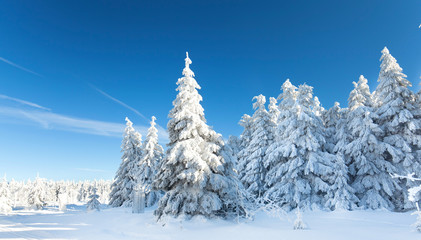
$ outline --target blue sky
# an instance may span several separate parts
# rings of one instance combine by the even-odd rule
[[[203,103],[208,123],[225,136],[241,134],[242,129],[237,123],[244,113],[252,114],[251,100],[254,95],[279,96],[281,84],[289,77],[294,85],[305,83],[311,85],[325,108],[331,107],[336,100],[344,107],[353,82],[362,74],[368,78],[372,91],[377,84],[380,52],[386,45],[417,90],[421,71],[421,2],[416,0],[394,1],[388,0],[348,1],[156,1],[3,1],[0,13],[0,174],[7,173],[8,178],[23,179],[36,176],[37,171],[43,177],[54,179],[77,179],[112,178],[120,162],[121,127],[127,115],[142,132],[148,127],[150,117],[155,114],[159,125],[166,127],[168,113],[176,95],[175,84],[181,74],[187,50],[193,62],[191,66],[202,89]],[[161,140],[165,143],[165,133],[161,131]]]

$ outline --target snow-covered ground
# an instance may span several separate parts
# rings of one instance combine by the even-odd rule
[[[152,213],[154,209],[148,209],[142,214],[132,214],[129,208],[108,208],[98,212],[85,212],[85,206],[72,205],[65,213],[53,208],[38,211],[20,210],[15,211],[9,216],[0,215],[0,239],[131,239],[151,240],[156,239],[162,240],[171,239],[189,240],[194,239],[226,239],[233,240],[238,239],[245,240],[250,239],[269,240],[298,239],[314,240],[318,239],[329,240],[347,239],[358,240],[368,239],[399,240],[421,239],[421,234],[413,230],[411,225],[416,219],[408,213],[394,213],[386,211],[321,212],[303,212],[303,218],[310,229],[304,230],[293,230],[293,222],[296,215],[292,213],[282,219],[272,217],[263,212],[256,215],[254,221],[245,221],[237,222],[218,220],[209,220],[198,217],[188,221],[177,219],[168,219],[163,223],[157,223]]]

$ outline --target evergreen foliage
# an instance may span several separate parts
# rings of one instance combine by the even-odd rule
[[[137,184],[147,189],[150,189],[155,176],[158,170],[164,155],[163,147],[158,143],[158,131],[155,126],[156,125],[155,120],[157,119],[153,116],[150,123],[151,125],[149,129],[147,134],[146,139],[143,145],[143,155],[139,163],[139,171],[136,175],[137,179]],[[161,195],[161,193],[157,191],[149,191],[146,195],[145,203],[147,207],[154,205],[159,199]]]
[[[194,74],[190,67],[191,61],[187,54],[183,71],[183,77],[178,80],[178,94],[173,103],[174,108],[169,113],[168,131],[170,140],[166,154],[153,184],[154,190],[165,191],[165,195],[160,199],[155,215],[159,218],[165,215],[177,216],[182,215],[189,216],[202,215],[208,217],[217,216],[226,217],[238,209],[238,200],[237,181],[234,173],[232,159],[226,158],[227,154],[223,154],[224,144],[221,135],[212,130],[206,123],[203,109],[200,103],[202,99],[197,90],[201,88],[194,78]]]
[[[132,200],[132,192],[134,187],[137,182],[137,179],[139,171],[139,162],[142,155],[142,143],[141,134],[136,131],[133,127],[132,123],[126,116],[126,127],[124,132],[122,141],[121,150],[123,153],[122,158],[121,156],[122,161],[118,170],[115,177],[114,181],[112,185],[112,190],[110,194],[110,205],[114,207],[118,207],[123,206],[127,207],[131,206]]]

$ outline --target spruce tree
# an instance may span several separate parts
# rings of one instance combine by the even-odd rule
[[[143,145],[143,155],[139,163],[139,171],[137,174],[137,184],[141,186],[146,187],[146,189],[150,189],[154,178],[158,170],[164,155],[162,146],[158,142],[158,131],[155,126],[156,125],[155,120],[157,119],[153,116],[150,123],[151,125],[149,129],[147,134],[146,139]],[[151,191],[146,193],[146,197],[145,201],[146,207],[152,206],[159,200],[161,193],[156,191]]]
[[[354,82],[352,82],[354,86],[354,88],[351,92],[348,99],[349,106],[348,107],[350,111],[354,111],[357,108],[362,106],[366,106],[368,107],[372,106],[372,97],[367,83],[367,79],[362,75],[360,75],[358,83]]]
[[[46,202],[45,201],[46,197],[45,192],[46,192],[45,185],[45,180],[40,178],[38,175],[30,188],[27,201],[28,201],[28,204],[32,209],[39,210],[46,206]]]
[[[324,114],[322,119],[325,129],[326,145],[326,150],[331,153],[334,153],[334,149],[336,144],[338,143],[338,139],[335,136],[337,132],[337,127],[342,117],[342,110],[340,106],[339,102],[335,102],[333,106]]]
[[[280,185],[279,180],[280,182],[282,176],[279,173],[279,169],[287,160],[287,158],[283,157],[283,141],[282,137],[285,130],[287,126],[286,121],[293,115],[291,110],[295,105],[297,93],[296,90],[297,88],[291,84],[288,78],[283,84],[281,88],[282,92],[277,99],[280,100],[279,107],[279,111],[278,120],[274,135],[275,139],[270,145],[266,151],[266,157],[264,160],[264,165],[267,170],[266,178],[265,180],[266,186],[270,191],[272,196],[275,196],[274,192],[277,192],[275,197],[270,197],[272,201],[280,201],[280,196],[283,195],[279,192],[278,186]],[[265,193],[265,198],[269,198],[269,195]]]
[[[112,185],[112,190],[110,194],[110,200],[109,204],[114,207],[118,207],[122,206],[126,207],[130,207],[132,203],[132,194],[133,188],[137,182],[137,178],[136,173],[139,172],[139,162],[142,155],[142,149],[141,151],[142,143],[141,134],[136,131],[133,127],[133,123],[126,117],[126,127],[124,132],[123,137],[121,148],[123,153],[122,158],[121,156],[122,161],[118,170],[115,177],[114,181]]]
[[[342,153],[337,153],[333,162],[333,176],[331,182],[333,179],[333,184],[330,186],[326,196],[326,200],[325,207],[331,210],[339,210],[337,209],[350,210],[355,209],[359,200],[355,194],[355,191],[349,183],[348,167],[345,163],[344,158]]]
[[[93,192],[89,197],[90,200],[87,203],[87,210],[90,211],[100,211],[100,204],[99,199],[98,201],[99,195],[96,193],[98,189],[94,188]]]
[[[240,138],[239,138],[235,136],[229,136],[228,140],[226,144],[227,145],[229,146],[232,152],[233,158],[234,156],[236,160],[235,160],[237,164],[238,158],[238,154],[241,150],[241,142]]]
[[[242,179],[246,173],[245,170],[247,163],[247,161],[248,153],[246,152],[251,140],[253,119],[249,115],[245,114],[244,114],[241,119],[239,123],[239,125],[243,127],[243,131],[240,137],[240,149],[238,153],[237,154],[237,167],[238,175],[239,179]]]
[[[346,153],[351,160],[350,171],[354,179],[352,185],[355,191],[360,200],[358,205],[363,208],[375,209],[382,208],[393,210],[394,206],[392,202],[393,196],[395,192],[400,191],[400,188],[390,175],[397,170],[388,160],[384,158],[383,152],[388,148],[388,144],[382,142],[380,136],[384,133],[376,123],[377,115],[368,108],[362,106],[351,112],[352,117],[349,123],[349,129],[353,140],[346,146]]]
[[[324,151],[323,147],[325,143],[325,139],[323,133],[323,125],[321,119],[317,117],[313,110],[315,105],[312,92],[312,87],[304,84],[299,87],[296,100],[293,106],[289,109],[290,113],[286,114],[286,118],[279,123],[279,128],[284,130],[279,136],[280,143],[276,153],[283,160],[278,160],[278,165],[274,166],[272,171],[268,173],[268,183],[271,187],[267,191],[266,197],[278,203],[288,209],[299,207],[302,208],[323,207],[325,203],[324,196],[327,194],[335,176],[333,172],[334,156]]]
[[[165,215],[178,216],[182,214],[188,217],[202,215],[207,217],[218,216],[226,217],[236,210],[238,206],[237,181],[234,174],[232,159],[223,157],[227,155],[223,152],[224,143],[220,134],[218,134],[207,125],[203,108],[200,103],[202,99],[197,90],[201,88],[194,78],[194,74],[190,67],[191,61],[187,54],[183,71],[183,77],[178,80],[177,85],[178,94],[173,103],[174,108],[170,111],[168,124],[169,140],[168,149],[153,183],[153,189],[165,191],[165,195],[160,199],[155,215],[159,218]]]
[[[367,79],[361,74],[358,82],[353,82],[354,88],[350,93],[348,100],[348,108],[344,110],[341,118],[338,123],[337,131],[335,135],[335,139],[337,142],[334,153],[339,153],[343,156],[346,163],[349,168],[349,174],[351,182],[354,180],[356,173],[355,169],[350,166],[353,165],[353,158],[351,158],[345,153],[347,145],[352,141],[360,136],[352,136],[351,131],[352,131],[349,126],[353,118],[361,118],[362,116],[353,114],[354,110],[360,107],[364,107],[372,112],[372,96],[369,88]]]
[[[390,200],[392,192],[396,190],[396,186],[389,174],[394,167],[387,161],[382,156],[387,146],[381,139],[382,131],[376,123],[377,119],[377,115],[373,112],[371,94],[366,80],[361,74],[358,83],[353,82],[354,88],[350,93],[348,100],[349,111],[347,113],[346,130],[341,129],[346,133],[345,138],[337,146],[338,154],[343,154],[346,156],[351,184],[359,198],[359,206],[363,208],[375,209],[382,208],[393,209],[393,205]]]
[[[252,98],[257,101],[253,104],[253,108],[256,110],[252,117],[252,130],[250,143],[245,150],[246,155],[245,159],[246,165],[244,169],[244,173],[241,180],[245,188],[253,195],[258,198],[263,196],[266,187],[265,181],[266,169],[263,162],[266,156],[266,150],[273,140],[273,128],[274,128],[271,117],[265,107],[266,98],[262,95]]]
[[[386,160],[393,163],[396,168],[397,174],[403,175],[414,172],[418,175],[421,173],[421,168],[420,161],[417,157],[416,152],[421,146],[421,135],[416,134],[420,129],[419,123],[416,115],[420,113],[416,106],[416,95],[408,88],[413,85],[406,79],[406,75],[402,73],[402,69],[386,47],[382,51],[380,70],[378,81],[379,83],[376,90],[375,97],[376,113],[378,116],[378,123],[383,132],[383,141],[391,146],[387,148],[385,156]],[[407,200],[407,189],[413,184],[405,180],[401,183],[402,191],[394,193],[395,207],[398,209],[405,209],[413,207],[413,204]]]
[[[0,184],[0,214],[5,214],[5,215],[9,214],[12,210],[11,203],[10,198],[11,200],[11,196],[8,182],[7,181],[5,176],[3,180]]]
[[[272,171],[273,166],[278,165],[282,158],[280,155],[281,140],[280,137],[283,134],[285,125],[283,125],[285,119],[291,116],[291,109],[295,104],[297,92],[296,94],[296,87],[292,85],[288,78],[283,84],[281,88],[283,92],[277,97],[280,102],[278,108],[279,112],[277,114],[277,119],[276,126],[274,134],[274,139],[268,148],[266,152],[266,156],[267,156],[264,160],[264,166],[269,169],[267,171]],[[273,181],[267,178],[265,182]],[[271,173],[269,178],[272,178],[273,174]]]
[[[275,135],[276,127],[277,127],[280,113],[279,106],[277,105],[277,101],[274,97],[270,97],[270,102],[268,106],[270,119],[270,123],[272,127],[272,131],[274,136]]]

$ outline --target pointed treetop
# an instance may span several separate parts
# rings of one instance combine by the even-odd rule
[[[284,89],[289,88],[293,86],[290,81],[290,79],[287,79],[283,84],[281,90],[286,90]]]
[[[253,100],[256,100],[255,104],[254,102],[253,104],[253,108],[255,109],[259,108],[263,108],[265,107],[266,99],[264,95],[260,94],[260,95],[253,97],[252,101]]]
[[[359,83],[364,83],[362,82],[366,83],[369,81],[362,75],[360,75],[359,79]]]
[[[389,51],[387,47],[385,46],[383,50],[381,52],[384,54],[389,54]]]
[[[190,68],[189,65],[193,63],[192,62],[188,55],[188,52],[186,52],[185,64],[185,68],[183,70],[182,74],[186,77],[194,77],[194,73],[193,72]]]
[[[276,98],[272,97],[270,97],[269,101],[270,99],[270,105],[276,105],[277,103],[277,102]]]
[[[150,119],[152,119],[150,123],[152,125],[150,126],[154,126],[157,124],[155,123],[156,117],[155,116],[151,116],[153,117]]]
[[[339,102],[335,102],[334,105],[334,107],[340,107],[340,103]]]
[[[130,121],[128,117],[125,118],[126,124],[126,126],[132,126],[133,123]]]

